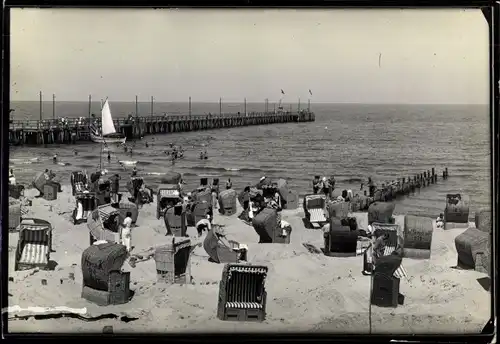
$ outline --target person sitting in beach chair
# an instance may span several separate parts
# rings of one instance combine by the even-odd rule
[[[439,228],[444,228],[444,217],[443,213],[440,213],[439,217],[436,220],[436,227]]]
[[[237,243],[237,242],[231,240],[227,240],[222,230],[222,226],[218,225],[214,225],[213,228],[209,229],[203,243],[203,247],[209,256],[209,261],[215,263],[221,264],[230,263],[236,263],[240,261],[245,261],[246,259],[248,248],[246,245]]]
[[[198,233],[198,237],[201,237],[203,233],[203,231],[210,231],[211,229],[211,224],[210,219],[211,219],[210,215],[207,214],[206,218],[202,219],[197,222],[195,227],[196,227]]]

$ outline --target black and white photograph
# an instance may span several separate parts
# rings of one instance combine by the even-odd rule
[[[8,329],[10,333],[251,333],[454,334],[480,333],[491,318],[492,224],[489,25],[481,9],[438,8],[416,9],[272,9],[256,8],[182,9],[13,8],[10,12],[10,62],[8,268]]]

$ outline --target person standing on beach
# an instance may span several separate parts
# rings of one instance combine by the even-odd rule
[[[13,169],[10,169],[9,174],[9,184],[12,185],[16,185],[16,180],[15,176],[13,172]]]
[[[110,153],[108,150],[107,157],[108,163],[110,163],[111,157]]]
[[[230,178],[229,177],[226,183],[226,189],[228,190],[232,188],[232,183]]]
[[[313,193],[313,194],[317,194],[319,190],[320,177],[319,176],[315,176],[312,183]]]
[[[132,217],[131,219],[132,213],[128,211],[122,225],[120,238],[121,236],[121,244],[125,246],[126,247],[128,252],[130,252],[132,248],[131,244],[132,236],[132,228],[131,230],[132,222]]]
[[[331,192],[330,191],[330,185],[328,179],[325,177],[324,176],[322,180],[323,186],[322,191],[328,199]]]

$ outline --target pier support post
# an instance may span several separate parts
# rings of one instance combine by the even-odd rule
[[[150,112],[150,115],[153,116],[154,110],[154,98],[155,97],[151,96]]]
[[[42,121],[43,117],[43,99],[42,101],[43,97],[42,92],[41,90],[39,93],[39,118],[40,122]]]
[[[52,105],[53,109],[52,107],[53,120],[55,120],[55,116],[56,110],[55,112],[55,107],[56,101],[55,103],[56,98],[55,94],[53,94],[52,101]]]

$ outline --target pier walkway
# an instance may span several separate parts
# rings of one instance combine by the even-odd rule
[[[149,116],[121,118],[114,119],[115,128],[129,139],[139,138],[148,135],[215,129],[228,128],[241,126],[262,125],[282,123],[310,122],[315,121],[315,114],[306,110],[298,112],[276,112],[260,113],[254,112],[246,114],[239,114],[179,115]],[[90,141],[90,127],[91,120],[99,123],[101,119],[79,118],[66,118],[64,122],[60,119],[50,120],[11,120],[9,128],[9,145],[20,145],[24,144],[39,145],[58,143],[75,143],[79,141]]]

